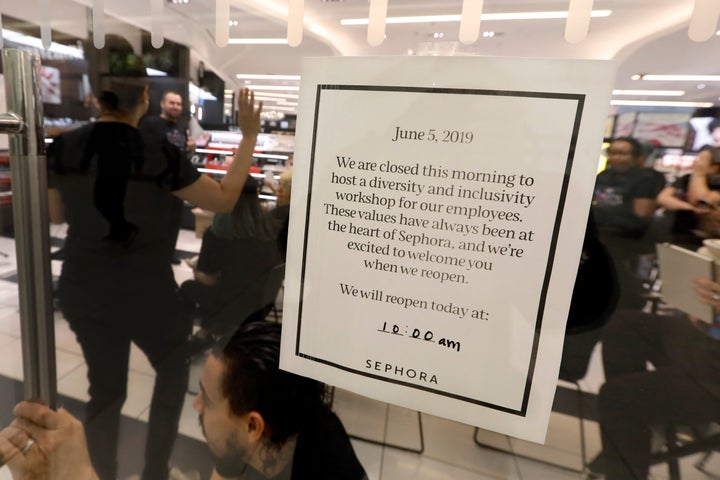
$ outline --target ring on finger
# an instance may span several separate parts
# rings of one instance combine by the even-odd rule
[[[27,454],[35,443],[32,439],[33,438],[28,438],[28,440],[21,450],[21,452],[24,454],[22,455],[27,455]]]

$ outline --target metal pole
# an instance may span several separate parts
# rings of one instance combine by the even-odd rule
[[[50,264],[47,178],[40,83],[40,60],[38,56],[26,51],[15,49],[2,49],[2,56],[8,114],[0,115],[0,133],[10,133],[10,157],[14,227],[18,273],[18,284],[24,372],[24,393],[26,399],[41,400],[53,409],[56,403],[57,391],[51,273]]]

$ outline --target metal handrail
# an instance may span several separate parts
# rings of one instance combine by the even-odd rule
[[[0,133],[9,134],[10,166],[13,195],[13,216],[18,274],[18,284],[23,360],[24,394],[26,399],[40,400],[54,409],[56,403],[57,389],[50,255],[47,177],[40,82],[40,58],[31,52],[17,49],[2,49],[2,56],[8,114],[0,114]]]

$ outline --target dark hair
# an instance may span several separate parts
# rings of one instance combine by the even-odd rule
[[[315,425],[329,410],[325,397],[325,386],[320,382],[288,372],[279,369],[280,341],[281,328],[279,324],[262,321],[244,323],[223,348],[212,353],[224,363],[224,375],[221,383],[223,396],[228,398],[230,411],[237,417],[253,410],[261,414],[267,426],[268,439],[272,446],[279,448],[292,436],[301,432],[305,427]]]
[[[639,141],[634,138],[630,137],[619,137],[613,139],[611,143],[619,142],[621,141],[630,144],[632,149],[631,154],[634,159],[636,159],[642,156],[644,152],[644,147]]]
[[[711,135],[716,128],[720,128],[720,118],[714,118],[708,125],[708,131]]]
[[[212,226],[213,232],[223,239],[246,238],[253,238],[264,241],[275,241],[277,227],[273,219],[261,206],[257,195],[258,191],[258,183],[253,177],[248,176],[240,196],[231,213],[223,213],[215,215]]]
[[[98,101],[103,108],[118,112],[131,113],[138,107],[147,88],[147,83],[145,79],[138,77],[101,77],[99,81],[101,93],[98,97]]]

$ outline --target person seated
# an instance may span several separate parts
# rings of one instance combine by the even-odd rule
[[[714,225],[714,218],[720,197],[713,198],[720,190],[720,150],[710,147],[702,150],[695,164],[693,173],[678,178],[673,184],[667,186],[658,194],[657,201],[658,205],[668,211],[674,212],[670,232],[674,243],[682,245],[688,248],[698,248],[702,243],[702,239],[711,236],[717,236],[718,232]],[[693,177],[698,181],[690,182]],[[691,192],[691,183],[695,186]]]
[[[306,480],[364,480],[367,476],[353,449],[346,431],[337,416],[331,411],[325,398],[326,387],[319,382],[279,369],[281,326],[268,322],[252,322],[242,326],[222,349],[216,349],[206,361],[200,381],[200,390],[192,405],[198,413],[203,433],[215,462],[211,480],[243,478]],[[53,480],[90,480],[98,478],[91,466],[82,424],[62,408],[55,412],[40,404],[21,401],[15,408],[16,421],[0,432],[0,462],[9,465],[14,480],[45,478]],[[48,475],[36,477],[30,474],[44,470]]]
[[[213,315],[245,292],[252,293],[252,287],[274,267],[284,262],[277,245],[277,226],[273,220],[260,205],[257,194],[257,183],[252,177],[248,177],[240,197],[232,213],[215,215],[211,227],[206,230],[203,236],[201,250],[194,271],[195,279],[184,282],[180,288],[181,299],[189,304],[200,321],[200,328],[191,339],[191,351],[196,352],[211,347],[213,331],[219,326],[214,324]],[[258,310],[265,305],[257,305]]]
[[[652,427],[666,425],[694,425],[720,420],[720,316],[713,326],[685,316],[662,316],[627,310],[618,313],[606,326],[602,336],[602,355],[606,381],[599,391],[599,416],[603,451],[590,465],[591,471],[602,473],[607,480],[647,479],[650,464]],[[720,283],[702,279],[694,279],[694,289],[702,302],[715,308],[716,315],[720,312]],[[647,362],[652,364],[655,370],[648,370]]]

